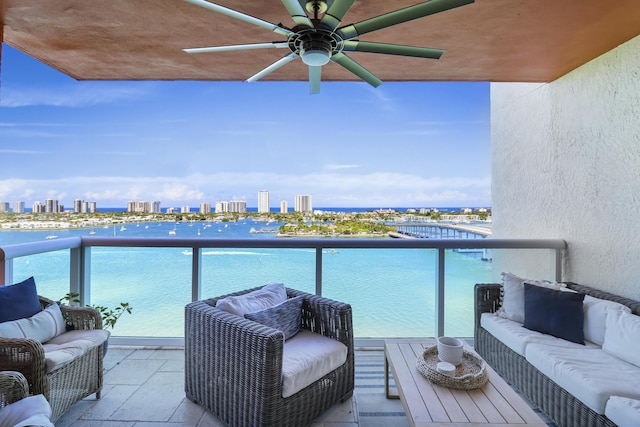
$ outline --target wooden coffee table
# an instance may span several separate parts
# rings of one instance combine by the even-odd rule
[[[456,390],[433,384],[416,369],[416,359],[426,348],[435,344],[435,340],[404,340],[385,340],[385,391],[388,398],[399,398],[403,405],[410,426],[438,427],[463,426],[467,427],[484,426],[506,427],[525,426],[548,427],[520,396],[492,369],[488,365],[489,382],[481,388],[470,390]],[[399,395],[389,395],[389,369],[393,374]]]

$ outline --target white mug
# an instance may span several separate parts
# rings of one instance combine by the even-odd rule
[[[438,338],[437,343],[438,352],[438,356],[441,361],[450,363],[457,366],[461,363],[463,355],[463,341],[459,339],[451,337],[447,337],[443,336]]]

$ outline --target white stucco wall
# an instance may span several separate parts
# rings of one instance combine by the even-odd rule
[[[606,290],[640,300],[640,40],[639,36],[553,82],[546,84],[512,83],[495,83],[491,84],[493,230],[495,238],[563,238],[569,243],[564,279]],[[526,257],[519,254],[494,254],[494,272],[508,271],[528,277],[549,277],[548,263],[528,252]]]

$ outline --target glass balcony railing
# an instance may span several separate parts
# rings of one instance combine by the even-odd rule
[[[562,280],[561,260],[567,242],[557,239],[361,239],[287,239],[118,238],[82,236],[4,246],[0,250],[0,281],[9,284],[34,275],[40,295],[58,300],[68,292],[79,292],[81,304],[95,304],[113,307],[127,301],[133,308],[133,314],[123,316],[117,323],[112,340],[113,344],[180,345],[183,339],[183,306],[192,301],[275,282],[282,282],[287,286],[350,303],[353,308],[355,337],[372,343],[385,337],[473,336],[473,287],[475,283],[491,281],[494,276],[490,258],[493,250],[518,250],[523,253],[545,251],[549,253],[549,276]]]

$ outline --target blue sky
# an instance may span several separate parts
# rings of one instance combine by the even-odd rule
[[[268,190],[273,208],[286,199],[292,207],[295,194],[312,194],[314,207],[463,207],[490,206],[490,112],[488,83],[455,83],[445,82],[401,83],[387,82],[376,89],[365,83],[322,82],[320,94],[310,96],[307,82],[173,82],[141,81],[79,82],[14,49],[3,44],[0,95],[0,201],[24,201],[29,208],[34,202],[54,197],[69,208],[75,199],[95,201],[99,207],[125,207],[128,200],[160,200],[163,207],[198,206],[202,201],[245,200],[249,207],[256,207],[258,190]]]

